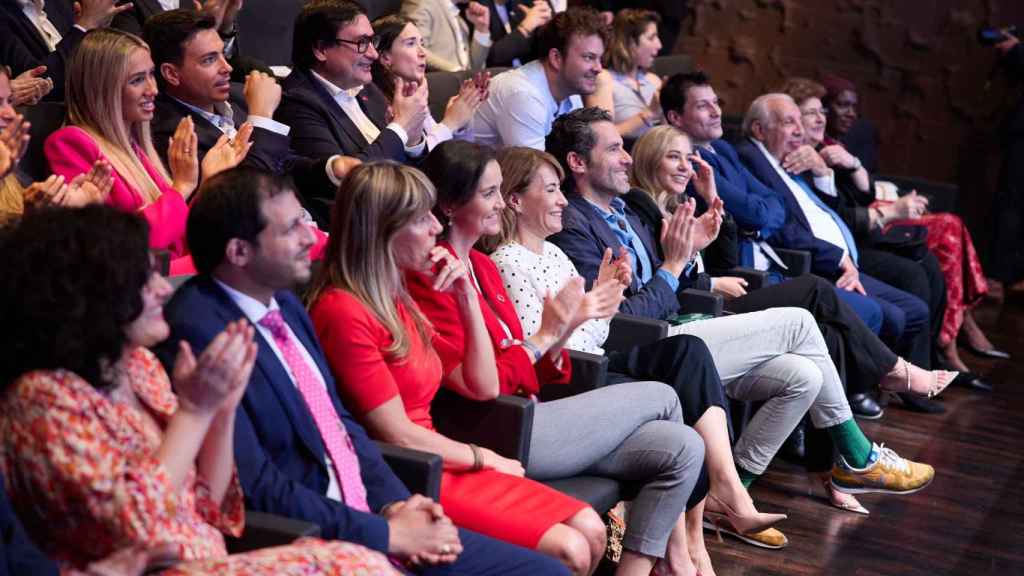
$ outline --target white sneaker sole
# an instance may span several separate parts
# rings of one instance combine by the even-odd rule
[[[908,490],[901,491],[883,488],[859,487],[845,487],[836,483],[834,479],[830,479],[831,486],[840,492],[847,494],[863,494],[878,493],[900,495],[907,495],[915,493],[927,487],[934,479],[934,475],[928,482],[918,487]]]

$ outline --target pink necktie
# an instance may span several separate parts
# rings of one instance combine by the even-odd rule
[[[369,512],[364,484],[361,479],[359,463],[350,438],[342,422],[334,408],[326,389],[314,374],[290,336],[283,318],[279,310],[270,310],[258,323],[270,330],[275,342],[282,353],[296,381],[297,386],[312,414],[326,448],[332,461],[347,505],[363,512]]]

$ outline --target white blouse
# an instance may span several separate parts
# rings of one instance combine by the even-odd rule
[[[547,293],[556,294],[571,279],[579,275],[569,258],[554,244],[544,242],[543,254],[537,254],[515,242],[499,247],[491,256],[500,273],[505,287],[514,304],[525,335],[535,334],[541,326],[544,298]],[[576,329],[567,341],[566,348],[584,352],[603,355],[603,345],[609,334],[609,320],[596,319],[586,321]]]

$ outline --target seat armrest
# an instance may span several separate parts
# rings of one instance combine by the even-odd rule
[[[662,320],[657,320],[629,314],[619,313],[612,318],[610,325],[609,334],[604,345],[606,350],[624,350],[635,346],[648,344],[664,338],[668,335],[669,324]]]
[[[440,496],[441,478],[443,466],[442,458],[436,454],[377,441],[376,445],[380,450],[385,461],[410,492],[420,494],[439,502]]]
[[[442,389],[433,402],[431,412],[438,432],[457,441],[476,444],[486,447],[507,458],[519,460],[525,468],[528,461],[530,440],[534,414],[534,404],[531,400],[517,396],[503,395],[493,400],[481,402],[468,399],[448,390]]]
[[[724,304],[723,296],[706,291],[694,289],[687,289],[678,294],[678,298],[680,306],[679,311],[680,314],[698,313],[711,315],[716,317],[722,315]]]
[[[321,533],[319,525],[304,521],[256,511],[245,510],[245,524],[242,536],[237,538],[231,537],[225,537],[228,554],[234,554],[276,546],[286,545],[302,537],[319,537]]]
[[[735,267],[727,269],[708,271],[714,277],[723,276],[727,276],[743,278],[747,283],[747,292],[759,289],[768,284],[768,272],[744,267]]]
[[[775,251],[783,262],[789,268],[785,272],[786,277],[796,277],[811,273],[812,257],[809,251],[774,248]]]

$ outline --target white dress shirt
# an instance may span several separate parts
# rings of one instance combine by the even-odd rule
[[[761,142],[751,139],[789,189],[795,198],[810,226],[813,235],[817,238],[841,248],[845,257],[850,252],[844,236],[839,226],[830,214],[824,210],[808,196],[808,192],[794,180],[792,176],[782,168],[778,161],[770,154]],[[828,176],[822,177],[814,176],[814,183],[820,190],[831,195],[836,194],[833,173]]]
[[[296,377],[292,372],[282,352],[278,347],[270,330],[259,323],[270,311],[280,309],[276,299],[272,298],[268,306],[214,278],[215,283],[224,290],[232,301],[241,309],[258,333],[273,351],[280,364],[288,374],[297,390]],[[326,383],[316,362],[290,327],[285,321],[285,326],[292,341],[300,352],[302,358],[310,368],[320,384],[326,388]],[[326,497],[338,501],[342,501],[340,484],[337,478],[334,466],[326,449],[325,458],[329,479]]]
[[[158,0],[161,7],[166,11],[180,8],[180,0]]]
[[[477,110],[472,123],[475,142],[498,148],[512,146],[526,146],[540,150],[545,148],[545,137],[550,131],[555,118],[582,107],[582,99],[578,94],[571,95],[560,102],[556,101],[551,93],[541,60],[534,60],[518,68],[503,72],[492,78],[488,100]]]
[[[50,52],[54,51],[63,38],[61,34],[50,20],[44,9],[45,4],[45,0],[18,0],[24,15],[30,20],[46,43]]]
[[[313,77],[323,85],[342,110],[355,125],[368,143],[373,143],[380,136],[381,131],[365,113],[359,105],[356,97],[363,88],[363,86],[347,90],[340,88],[314,71],[311,71]],[[384,128],[394,132],[399,138],[405,147],[406,153],[412,157],[420,157],[426,149],[426,139],[421,139],[420,143],[413,147],[408,146],[409,136],[403,127],[396,122],[392,122]]]

